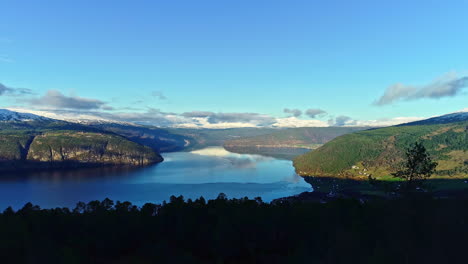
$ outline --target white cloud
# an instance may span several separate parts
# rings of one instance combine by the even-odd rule
[[[100,109],[109,110],[113,110],[107,103],[100,100],[90,98],[86,98],[75,96],[67,96],[63,95],[60,91],[54,90],[49,90],[45,95],[38,98],[34,98],[29,100],[28,101],[30,105],[35,106],[49,107],[57,109],[70,109],[89,110]]]
[[[386,105],[394,102],[403,100],[406,101],[428,98],[437,99],[445,97],[452,97],[458,95],[464,88],[468,87],[468,76],[462,77],[458,77],[453,72],[440,77],[428,85],[420,86],[405,85],[400,83],[395,84],[387,88],[385,92],[375,103],[377,105]]]
[[[271,126],[278,127],[325,127],[329,126],[326,122],[319,120],[305,120],[299,119],[295,117],[290,117],[286,118],[277,118],[275,123]]]
[[[283,111],[283,112],[292,115],[290,116],[298,117],[302,115],[302,111],[298,109],[293,109],[285,108]]]
[[[1,83],[0,84],[0,95],[12,96],[15,97],[28,95],[32,95],[33,93],[30,89],[22,88],[15,88],[9,87]]]
[[[253,127],[258,127],[256,124],[247,122],[230,122],[216,123],[212,123],[208,121],[208,118],[204,117],[196,117],[198,118],[193,118],[185,120],[185,122],[177,123],[179,124],[174,124],[173,127],[182,128],[199,128],[220,129],[232,128]]]
[[[355,120],[351,118],[344,118],[332,125],[337,126],[360,127],[370,126],[368,127],[384,127],[407,123],[422,120],[427,118],[421,117],[396,117],[394,118],[386,118],[371,120]]]
[[[361,126],[378,127],[391,126],[426,119],[422,117],[404,117],[386,118],[370,120],[358,120],[345,116],[340,116],[327,122],[320,120],[306,120],[295,117],[279,118],[268,116],[269,123],[262,125],[263,120],[252,119],[245,121],[243,119],[250,114],[239,115],[241,120],[234,118],[232,121],[226,120],[222,122],[213,122],[209,120],[210,116],[198,117],[187,117],[187,115],[174,113],[163,112],[157,109],[149,109],[145,112],[116,112],[112,113],[99,111],[57,110],[35,110],[20,108],[8,108],[9,110],[34,114],[60,120],[64,120],[73,122],[94,121],[101,121],[131,123],[150,125],[161,127],[190,128],[201,128],[218,129],[235,128],[258,127],[275,127],[279,128],[296,127],[314,127],[345,126],[352,127]],[[198,113],[189,116],[202,116],[202,114]],[[228,115],[228,119],[231,119],[232,115]],[[461,111],[468,111],[467,108]]]
[[[310,118],[314,118],[321,115],[325,115],[327,112],[321,109],[309,109],[305,111],[306,115],[310,117]]]

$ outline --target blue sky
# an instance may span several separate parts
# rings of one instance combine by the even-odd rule
[[[161,116],[169,115],[176,116],[185,112],[202,111],[219,114],[208,120],[218,120],[223,113],[253,113],[278,118],[290,116],[283,109],[321,109],[327,113],[312,117],[302,114],[297,120],[317,119],[324,122],[342,116],[354,120],[376,120],[400,117],[426,117],[456,111],[467,107],[468,65],[468,31],[466,16],[468,1],[263,1],[257,0],[213,1],[46,1],[18,1],[2,0],[0,4],[0,83],[11,91],[0,94],[0,106],[33,109],[48,109],[122,114],[149,113],[159,108]],[[98,101],[103,103],[97,108],[79,104],[71,110],[66,104],[75,105],[72,99]],[[19,88],[29,89],[28,93],[13,92]],[[380,100],[387,90],[386,100]],[[248,121],[246,117],[235,121]],[[66,103],[56,102],[64,98]]]

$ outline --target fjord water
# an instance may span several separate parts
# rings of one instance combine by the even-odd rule
[[[250,198],[261,197],[265,202],[273,199],[293,195],[312,190],[311,186],[295,173],[291,161],[258,155],[240,154],[231,153],[220,147],[212,147],[192,152],[184,152],[164,153],[165,162],[150,167],[135,169],[107,168],[49,171],[19,174],[15,173],[5,174],[0,177],[0,210],[12,205],[16,209],[21,208],[27,201],[45,208],[61,207],[65,206],[73,208],[78,201],[87,202],[93,200],[101,200],[107,197],[115,201],[129,201],[137,205],[142,205],[147,202],[158,203],[169,200],[171,195],[183,195],[186,199],[190,198],[194,199],[202,196],[208,199],[216,198],[219,193],[225,193],[230,198],[240,198],[246,196]]]

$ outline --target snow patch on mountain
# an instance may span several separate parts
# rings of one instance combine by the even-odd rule
[[[118,121],[110,119],[103,118],[92,114],[86,113],[80,113],[72,112],[74,113],[66,112],[57,112],[41,110],[17,109],[9,109],[15,111],[25,112],[32,115],[40,116],[45,118],[59,120],[74,123],[82,124],[86,125],[99,124],[110,124],[108,123],[117,124],[121,124],[137,126],[135,124],[127,122]]]
[[[36,121],[50,121],[51,119],[46,117],[29,113],[25,113],[7,110],[8,109],[0,109],[0,121],[13,121],[17,122]]]
[[[459,121],[464,121],[468,120],[468,108],[465,108],[459,111],[448,114],[433,118],[431,119],[435,120],[439,119],[440,120],[453,120],[454,122]]]
[[[464,108],[464,109],[451,113],[439,116],[437,116],[423,120],[409,123],[402,125],[421,125],[440,124],[444,124],[448,123],[459,122],[468,121],[468,108]]]

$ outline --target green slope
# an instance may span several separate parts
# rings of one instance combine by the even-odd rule
[[[403,160],[405,149],[411,144],[419,140],[423,142],[430,153],[439,164],[436,176],[445,177],[468,177],[468,121],[459,123],[428,125],[419,125],[391,127],[362,131],[338,137],[322,146],[316,150],[297,157],[294,161],[295,168],[300,175],[309,176],[351,177],[365,179],[371,174],[375,177],[380,178],[388,177],[390,173],[396,171]]]

